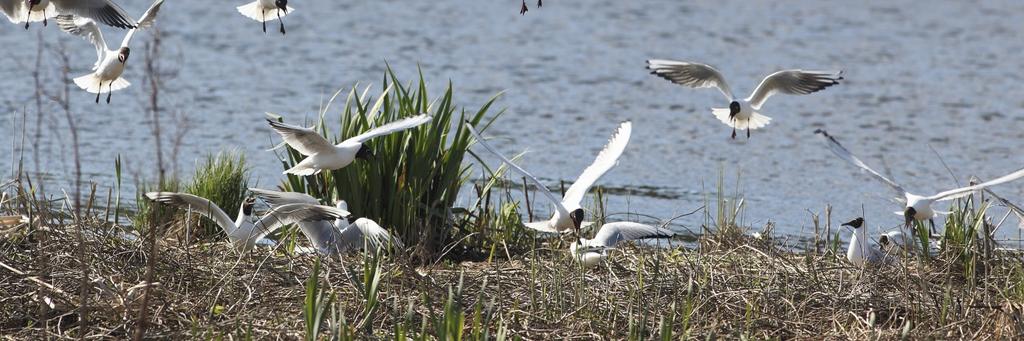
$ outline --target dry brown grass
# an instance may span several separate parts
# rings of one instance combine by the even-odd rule
[[[711,334],[731,338],[866,339],[870,338],[1013,339],[1024,333],[1020,260],[1011,254],[1000,254],[972,279],[950,261],[908,262],[896,267],[858,269],[833,255],[796,254],[742,239],[725,242],[708,235],[699,249],[634,247],[616,251],[608,265],[583,272],[571,262],[566,253],[543,247],[511,259],[491,262],[443,262],[419,269],[393,259],[383,261],[377,311],[365,319],[365,302],[360,290],[365,256],[359,253],[323,262],[319,280],[324,292],[338,295],[334,307],[354,334],[390,338],[398,326],[417,336],[425,325],[428,338],[434,337],[450,290],[464,315],[467,335],[476,327],[527,339],[651,339],[671,330],[671,337],[703,338]],[[134,330],[147,258],[143,242],[118,239],[109,224],[84,220],[86,260],[74,257],[79,249],[73,224],[23,224],[5,229],[0,246],[0,334],[15,339],[74,337],[130,338]],[[309,278],[315,257],[286,255],[283,251],[262,249],[241,257],[224,244],[180,245],[174,240],[161,242],[155,264],[147,338],[217,338],[221,336],[294,339],[305,337],[304,317],[305,281]],[[88,324],[78,322],[82,261],[89,267]]]

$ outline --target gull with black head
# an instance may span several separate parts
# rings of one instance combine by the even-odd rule
[[[608,171],[617,164],[618,160],[628,143],[631,133],[631,122],[627,121],[622,123],[596,158],[594,162],[583,171],[573,184],[565,193],[564,197],[560,200],[543,185],[538,179],[503,155],[485,141],[472,125],[467,121],[468,128],[475,138],[477,143],[499,158],[511,168],[533,183],[542,194],[550,200],[556,209],[551,218],[545,221],[525,223],[527,227],[540,231],[560,233],[571,232],[578,232],[581,226],[589,225],[589,222],[584,222],[584,211],[581,206],[583,198],[593,184]]]
[[[277,19],[280,23],[280,34],[286,33],[282,18],[295,10],[288,5],[288,0],[257,0],[250,3],[237,7],[238,12],[245,16],[262,23],[263,32],[266,33],[266,22]]]
[[[948,212],[935,211],[931,205],[938,201],[948,201],[964,197],[986,188],[1016,180],[1024,177],[1024,168],[984,183],[944,191],[928,196],[917,195],[906,191],[902,186],[882,175],[868,166],[848,150],[824,130],[819,129],[814,132],[821,135],[832,153],[847,162],[857,167],[877,180],[887,185],[897,194],[896,201],[905,204],[904,210],[896,213],[904,216],[905,227],[909,227],[915,221],[929,220],[934,234],[934,223],[933,219],[937,213],[948,214]]]
[[[755,90],[745,99],[735,98],[723,75],[716,69],[708,65],[692,62],[654,59],[647,61],[647,68],[655,75],[677,84],[693,88],[701,88],[716,87],[729,101],[729,108],[712,108],[712,112],[720,121],[733,128],[731,138],[736,139],[736,129],[745,130],[749,139],[751,130],[764,127],[770,123],[771,118],[760,113],[761,108],[766,100],[774,94],[779,93],[798,95],[810,94],[837,84],[843,79],[841,71],[807,71],[798,69],[778,71],[764,78]]]

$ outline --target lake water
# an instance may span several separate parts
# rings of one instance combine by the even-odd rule
[[[1024,41],[1020,24],[1024,19],[1024,1],[895,1],[677,1],[552,0],[520,17],[518,1],[291,1],[297,11],[285,18],[288,35],[279,35],[274,21],[263,35],[259,24],[236,13],[233,2],[174,0],[165,5],[157,23],[164,36],[164,65],[177,71],[163,95],[165,135],[174,135],[183,117],[188,121],[175,164],[180,173],[190,174],[196,157],[232,147],[245,151],[261,186],[272,187],[280,181],[280,165],[269,151],[271,132],[262,119],[264,112],[278,112],[294,123],[310,117],[329,94],[358,82],[379,84],[386,60],[405,79],[413,79],[418,63],[437,94],[450,78],[456,87],[456,102],[473,110],[497,92],[506,91],[496,104],[509,110],[487,134],[508,154],[529,150],[522,163],[548,182],[571,181],[593,159],[619,121],[632,119],[635,133],[620,164],[600,182],[610,187],[643,189],[610,198],[610,212],[637,212],[666,218],[698,208],[724,168],[727,188],[734,192],[736,175],[747,205],[743,221],[758,226],[773,220],[781,233],[808,235],[811,214],[832,203],[836,220],[848,220],[864,212],[871,228],[897,226],[903,219],[890,212],[899,208],[886,200],[888,189],[832,156],[812,132],[824,127],[870,164],[886,170],[907,187],[925,194],[957,185],[930,148],[934,148],[962,183],[972,174],[988,179],[1024,167],[1020,152],[1024,138]],[[6,151],[21,143],[22,109],[28,109],[26,150],[26,167],[33,171],[38,160],[42,173],[35,176],[51,186],[65,186],[73,167],[65,119],[54,105],[46,103],[38,143],[33,136],[37,120],[32,73],[40,31],[48,46],[43,65],[48,92],[60,88],[53,79],[58,64],[51,48],[61,44],[72,50],[73,75],[86,74],[96,54],[86,41],[63,34],[53,25],[26,30],[6,22],[0,26],[1,62],[0,143]],[[71,106],[80,129],[82,164],[87,179],[106,187],[113,183],[114,157],[123,157],[127,179],[153,179],[155,154],[143,87],[143,45],[150,35],[139,34],[125,76],[134,86],[113,95],[113,104],[93,104],[93,95],[73,90]],[[718,91],[687,89],[649,75],[643,67],[649,57],[703,61],[721,69],[738,95],[749,93],[763,76],[781,68],[844,69],[846,82],[810,96],[774,96],[761,112],[776,119],[766,129],[754,131],[751,139],[729,139],[730,129],[715,119],[708,108],[724,104]],[[1024,181],[994,189],[1011,200],[1024,200]],[[142,13],[149,1],[119,0],[131,14]],[[21,151],[15,147],[15,154],[0,158],[0,169],[9,170]],[[119,43],[123,33],[103,27],[108,43]],[[1004,238],[1017,238],[1015,219],[1000,232]],[[703,219],[689,216],[678,222],[693,230]]]

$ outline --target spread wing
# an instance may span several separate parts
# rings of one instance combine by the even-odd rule
[[[389,123],[372,129],[359,135],[347,139],[342,143],[361,143],[372,138],[416,127],[431,121],[433,117],[424,113],[416,116],[410,117]]]
[[[951,200],[963,197],[971,194],[972,192],[984,189],[988,187],[1016,180],[1024,177],[1024,169],[1021,169],[1014,172],[992,180],[976,185],[959,188],[946,191],[937,194],[929,197],[926,199],[941,201]]]
[[[834,85],[839,84],[838,81],[843,79],[841,71],[815,71],[793,70],[782,70],[774,73],[764,78],[760,84],[746,100],[749,102],[754,109],[759,109],[768,98],[776,93],[781,93],[797,95],[803,95],[813,93]]]
[[[694,88],[702,88],[715,87],[731,102],[734,97],[729,87],[721,73],[717,70],[709,65],[698,63],[678,61],[653,59],[647,61],[647,69],[651,70],[651,74],[661,77],[674,83]]]
[[[324,137],[317,133],[311,128],[305,128],[287,124],[273,120],[267,118],[267,121],[270,125],[283,139],[287,144],[300,153],[304,155],[309,156],[319,153],[331,152],[335,147],[324,138]]]
[[[57,24],[60,29],[72,35],[79,36],[92,43],[96,49],[97,57],[97,61],[93,69],[95,70],[105,57],[107,52],[107,45],[101,31],[94,21],[87,18],[63,14],[56,17]]]
[[[524,169],[518,166],[487,143],[471,124],[467,120],[466,125],[471,133],[475,137],[477,143],[506,163],[509,167],[522,175],[537,187],[540,192],[544,194],[555,206],[559,213],[567,217],[569,213],[557,196],[552,193],[535,177]]]
[[[822,135],[827,145],[832,152],[834,154],[849,163],[860,168],[863,171],[869,174],[878,180],[886,184],[894,190],[897,194],[897,200],[905,200],[906,192],[900,185],[882,175],[869,167],[858,158],[851,153],[834,138],[825,131],[818,128],[814,133]]]
[[[593,184],[598,180],[608,171],[617,164],[619,158],[627,145],[631,135],[631,122],[627,121],[622,123],[601,152],[597,156],[593,163],[584,170],[581,174],[566,192],[562,200],[564,206],[569,207],[579,207],[583,198]]]
[[[137,24],[120,6],[109,0],[50,0],[60,13],[69,14],[89,18],[110,26],[125,29],[135,28]]]
[[[250,192],[254,193],[272,207],[282,206],[288,204],[301,203],[318,205],[319,201],[315,198],[305,193],[293,192],[285,192],[261,189],[253,188],[249,188]]]
[[[384,245],[389,241],[397,248],[404,249],[404,246],[398,238],[394,238],[389,232],[374,221],[366,218],[359,218],[342,232],[342,238],[341,243],[350,247],[357,245],[361,246],[365,240],[376,249]]]
[[[156,0],[150,7],[140,18],[137,24],[137,27],[130,30],[124,38],[121,45],[123,47],[127,46],[135,34],[139,30],[152,27],[155,22],[156,16],[165,0]]]
[[[164,192],[150,192],[145,194],[147,198],[155,202],[189,209],[193,212],[197,213],[216,222],[220,227],[226,231],[235,231],[235,224],[225,212],[210,200],[193,195],[184,193]]]
[[[593,242],[606,247],[614,247],[618,242],[642,239],[659,238],[671,238],[676,233],[666,229],[633,222],[616,222],[603,225],[595,236]]]
[[[276,207],[261,218],[255,225],[255,229],[252,236],[244,236],[250,240],[257,240],[261,239],[270,233],[284,226],[300,222],[311,221],[332,221],[339,218],[348,216],[350,212],[333,207],[300,203],[294,203]]]

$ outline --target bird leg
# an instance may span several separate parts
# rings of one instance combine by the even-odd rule
[[[538,0],[538,4],[537,5],[538,7],[542,7],[542,0]]]
[[[528,9],[525,3],[525,0],[522,0],[522,5],[520,13],[521,15],[525,15],[525,14],[528,10]]]
[[[747,119],[747,127],[746,132],[746,136],[749,140],[751,134],[750,123],[749,119],[748,121]]]
[[[734,126],[733,129],[731,136],[732,139],[735,139],[737,134],[736,133],[736,129]]]
[[[112,90],[112,86],[113,80],[108,83],[108,95],[106,101],[109,104],[111,100]]]
[[[285,34],[285,28],[283,23],[283,19],[281,19],[281,9],[277,10],[277,16],[280,23],[280,32],[281,34]]]
[[[936,231],[935,225],[934,223],[934,219],[929,219],[931,234],[937,234]]]
[[[102,82],[100,82],[99,88],[96,94],[96,96],[95,103],[99,103],[100,95],[102,91]]]
[[[263,32],[266,33],[266,28],[265,9],[264,9],[262,10],[261,11],[261,16],[263,20],[261,20],[262,22],[263,28]]]

